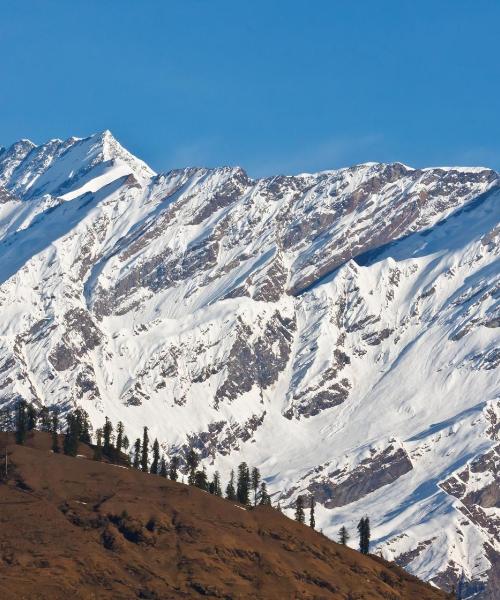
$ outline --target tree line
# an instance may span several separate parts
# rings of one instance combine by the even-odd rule
[[[179,454],[173,455],[170,459],[160,452],[160,445],[157,439],[150,443],[148,427],[144,426],[142,438],[137,438],[132,446],[125,432],[124,424],[120,421],[115,427],[107,416],[102,427],[97,429],[95,433],[96,444],[92,444],[92,426],[87,412],[81,408],[65,413],[65,428],[61,427],[58,409],[39,408],[21,399],[16,405],[14,411],[4,408],[0,410],[0,431],[15,431],[15,443],[24,445],[28,432],[38,430],[50,433],[52,441],[51,448],[54,453],[62,452],[70,456],[77,456],[78,444],[82,442],[93,448],[93,459],[97,461],[105,460],[115,463],[122,462],[133,468],[143,472],[177,481],[182,466],[187,476],[187,483],[209,493],[250,507],[260,505],[272,506],[271,497],[268,492],[266,483],[262,478],[259,469],[255,467],[250,468],[246,462],[239,463],[236,474],[232,469],[224,492],[219,471],[215,471],[210,481],[204,466],[200,469],[200,458],[194,447],[189,447],[182,465]],[[370,519],[366,516],[358,522],[359,548],[361,553],[368,554],[370,542]],[[305,505],[307,498],[300,494],[295,501],[295,521],[306,524]],[[309,498],[309,525],[313,530],[316,526],[315,511],[315,499],[312,494]],[[343,525],[339,530],[338,542],[346,546],[350,536]],[[61,431],[64,435],[62,447],[59,440]],[[275,508],[281,513],[281,507],[279,501]]]
[[[370,538],[370,525],[369,516],[364,516],[358,523],[357,528],[359,535],[359,551],[364,554],[369,554]],[[295,520],[300,523],[305,524],[306,519],[305,510],[305,504],[306,500],[304,496],[300,495],[297,498],[295,505]],[[309,526],[314,529],[315,527],[315,498],[311,494],[309,504]],[[339,530],[338,535],[338,542],[343,545],[347,545],[350,536],[346,527],[342,526]]]

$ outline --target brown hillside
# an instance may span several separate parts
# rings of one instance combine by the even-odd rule
[[[11,468],[7,481],[0,483],[0,595],[1,599],[64,600],[148,599],[163,600],[182,598],[267,599],[435,600],[447,598],[445,594],[412,577],[396,566],[339,545],[269,508],[248,510],[194,488],[129,469],[90,460],[91,449],[82,445],[80,452],[90,458],[75,458],[51,454],[49,436],[38,432],[22,447],[13,444],[13,436],[0,433],[0,455],[4,456],[6,442]]]

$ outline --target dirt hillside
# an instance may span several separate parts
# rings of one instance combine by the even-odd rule
[[[6,446],[10,467],[8,478],[0,483],[0,597],[4,600],[68,600],[130,600],[140,598],[154,600],[185,598],[262,599],[439,600],[449,596],[412,577],[396,566],[336,544],[320,534],[266,507],[249,510],[195,488],[114,465],[92,461],[90,448],[81,444],[78,459],[51,453],[49,436],[41,433],[32,434],[25,446],[15,446],[12,435],[0,433],[0,455],[3,459]]]

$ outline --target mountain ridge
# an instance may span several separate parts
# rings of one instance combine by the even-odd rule
[[[227,474],[242,457],[261,468],[273,493],[291,506],[299,493],[318,495],[318,520],[328,535],[369,511],[380,553],[402,560],[411,572],[447,587],[464,574],[485,599],[499,549],[498,502],[477,492],[496,478],[500,390],[494,373],[500,363],[498,343],[500,198],[498,173],[484,168],[413,169],[400,163],[371,163],[320,173],[251,180],[241,168],[182,169],[154,175],[136,159],[110,158],[88,143],[85,156],[75,154],[73,174],[56,150],[48,164],[35,158],[6,161],[6,152],[0,154],[0,222],[0,309],[4,318],[0,331],[0,402],[11,403],[20,397],[41,404],[84,407],[97,427],[106,415],[125,424],[134,436],[147,424],[169,453],[184,452],[190,443],[199,449],[207,467]],[[71,142],[68,151],[84,148]],[[478,472],[476,461],[487,466]]]
[[[307,526],[296,523],[269,507],[247,507],[206,493],[196,488],[118,465],[93,461],[91,448],[80,442],[76,458],[51,453],[51,436],[37,432],[29,435],[24,447],[15,445],[13,435],[0,433],[0,453],[7,452],[9,467],[7,480],[1,473],[0,494],[2,541],[0,552],[0,576],[2,580],[2,597],[6,600],[27,596],[42,599],[59,600],[70,594],[78,600],[91,597],[162,599],[208,597],[232,599],[239,598],[381,599],[390,596],[399,600],[410,600],[418,596],[422,600],[445,599],[447,595],[409,575],[395,565],[376,557],[366,556],[333,542]]]

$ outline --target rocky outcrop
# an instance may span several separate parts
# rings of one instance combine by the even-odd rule
[[[305,490],[326,508],[340,507],[355,502],[382,487],[392,483],[413,469],[412,463],[404,448],[390,445],[382,451],[373,450],[370,457],[362,459],[356,466],[344,465],[329,471],[327,464],[322,467],[319,475],[314,475],[308,480]]]

